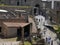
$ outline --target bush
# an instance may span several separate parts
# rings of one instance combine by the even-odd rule
[[[55,31],[60,34],[60,25],[57,30]]]

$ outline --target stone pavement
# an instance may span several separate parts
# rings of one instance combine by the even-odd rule
[[[51,37],[50,44],[48,45],[51,45],[52,42],[51,42],[53,39],[53,45],[60,45],[56,42],[60,42],[56,40],[60,40],[57,38],[57,34],[53,32],[47,28],[46,27],[45,35],[43,30],[42,32],[41,30],[42,34],[42,38],[44,38],[46,42],[46,37]]]
[[[29,17],[29,23],[32,23],[32,33],[36,33],[37,31],[37,29],[34,21],[33,18]]]

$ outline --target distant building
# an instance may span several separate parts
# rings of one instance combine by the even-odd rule
[[[60,9],[60,0],[43,0],[41,1],[45,3],[42,4],[45,4],[46,7],[54,9]]]
[[[35,7],[39,7],[38,10],[41,6],[42,8],[41,0],[3,0],[5,1],[0,0],[0,4],[2,4],[14,6],[30,6]],[[37,11],[32,11],[35,12]],[[33,7],[33,9],[34,9],[34,8]]]
[[[0,3],[3,4],[3,3],[8,5],[12,5],[21,6],[27,5],[30,6],[28,5],[40,4],[41,0],[0,0]]]
[[[53,22],[60,23],[60,0],[42,0],[42,5],[43,9],[47,9],[48,10],[47,13],[51,18],[52,16]],[[52,11],[52,9],[53,9],[53,10]]]

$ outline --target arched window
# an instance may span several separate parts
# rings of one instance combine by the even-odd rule
[[[38,4],[36,4],[34,10],[34,15],[36,15],[37,11],[39,15],[40,13],[40,5]]]
[[[38,9],[34,8],[34,14],[36,14],[37,10]]]
[[[27,0],[24,1],[26,2]]]
[[[17,3],[17,6],[19,6],[19,0]]]
[[[37,4],[34,6],[39,8],[40,6],[41,5]]]

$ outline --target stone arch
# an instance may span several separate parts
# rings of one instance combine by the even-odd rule
[[[39,8],[41,6],[38,4],[34,4],[36,5],[34,6]]]
[[[19,1],[17,1],[17,6],[19,6]]]
[[[35,4],[34,8],[35,6],[34,10],[34,14],[38,13],[39,15],[40,13],[39,14],[40,6],[39,4]]]

